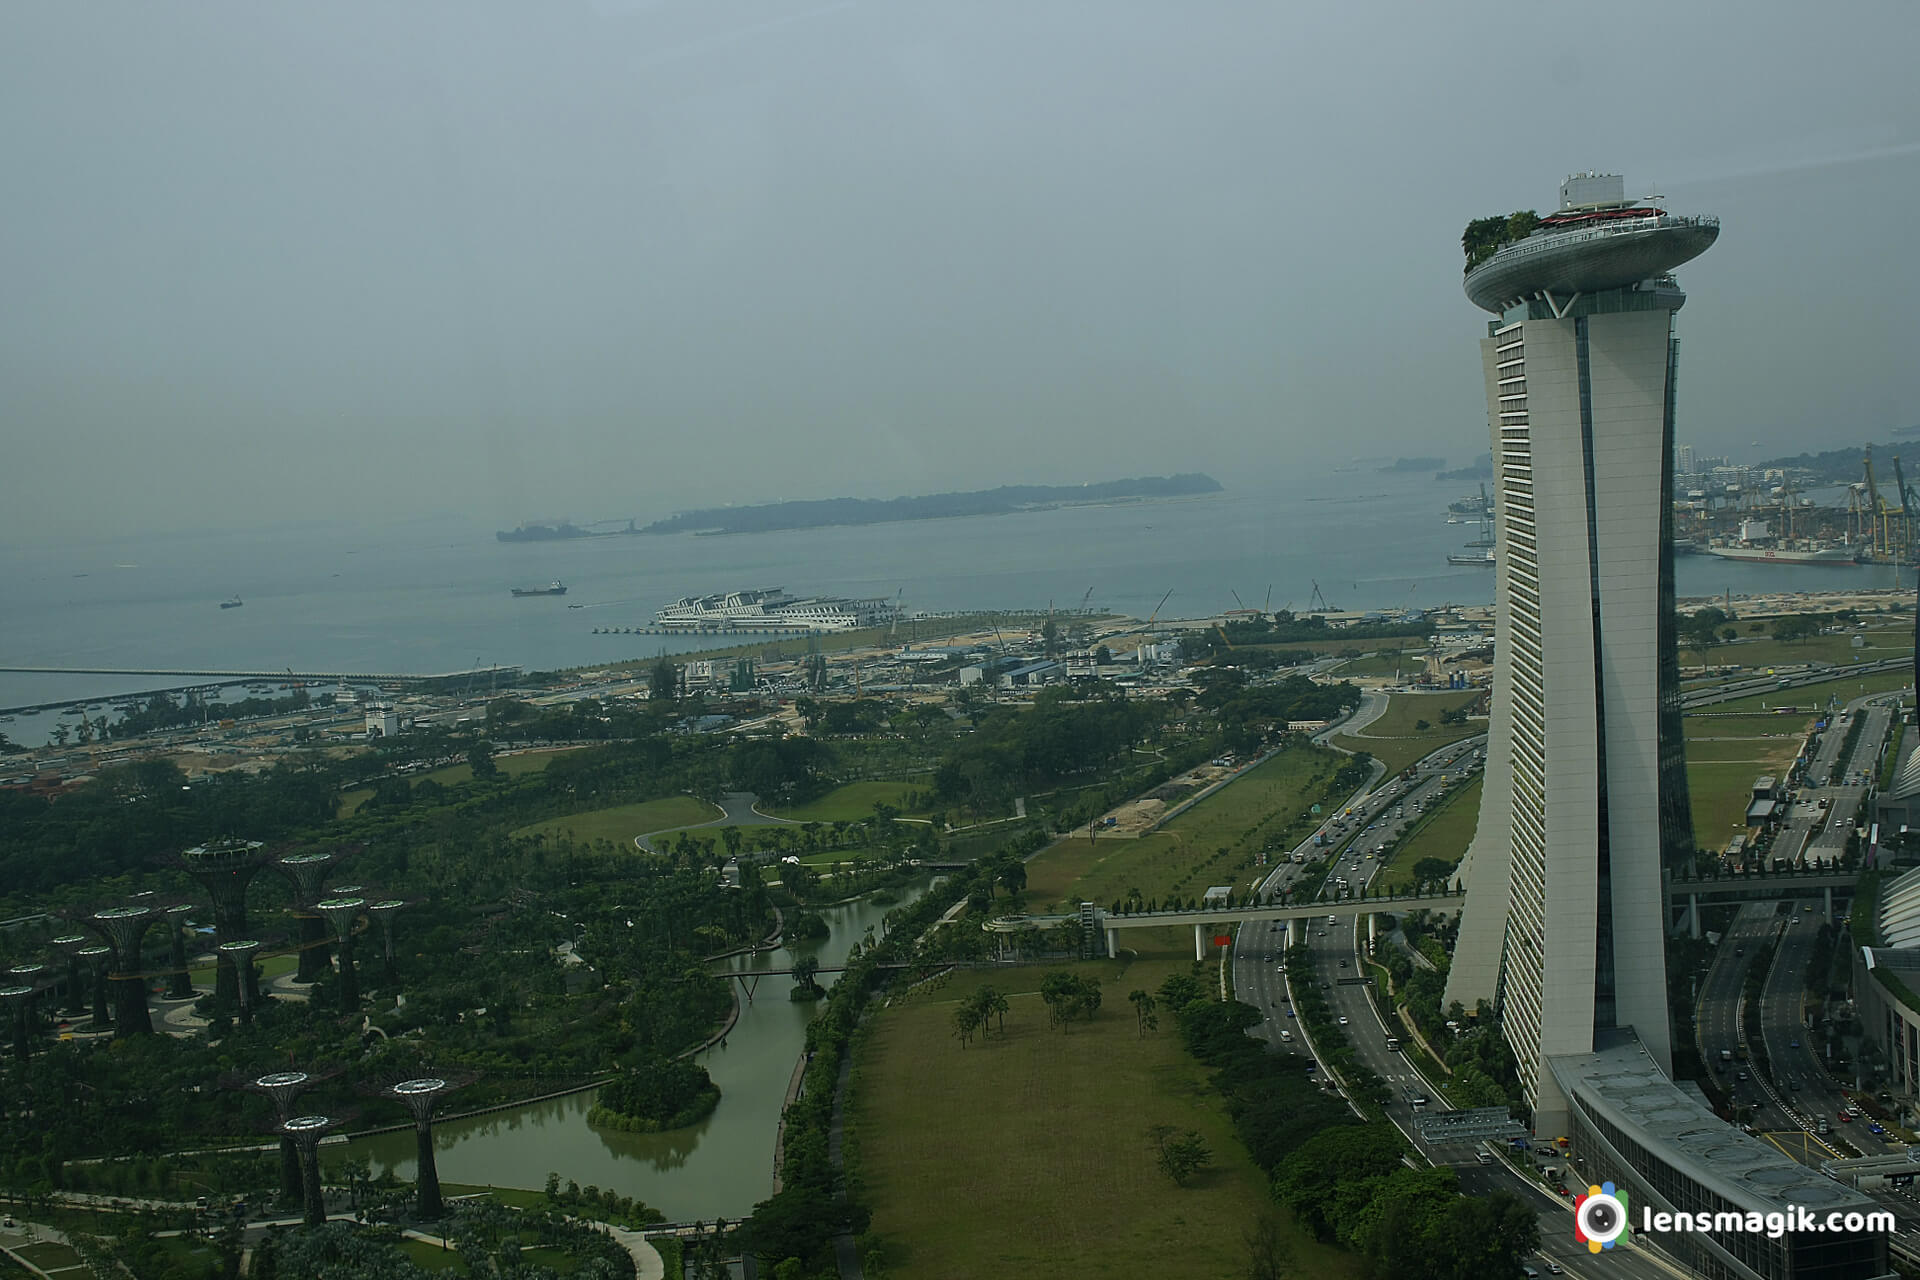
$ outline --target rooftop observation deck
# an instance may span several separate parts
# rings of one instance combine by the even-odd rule
[[[1471,302],[1484,310],[1500,315],[1516,302],[1544,295],[1568,296],[1618,288],[1663,275],[1707,250],[1719,236],[1719,218],[1708,215],[1679,216],[1661,213],[1641,218],[1624,218],[1570,230],[1541,232],[1507,245],[1465,275],[1464,288]]]

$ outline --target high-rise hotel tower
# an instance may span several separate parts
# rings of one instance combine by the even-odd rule
[[[1534,1109],[1537,1133],[1562,1132],[1566,1105],[1545,1062],[1549,1056],[1592,1052],[1596,1028],[1631,1026],[1664,1069],[1671,1069],[1662,901],[1662,865],[1691,857],[1692,843],[1681,734],[1670,534],[1677,342],[1673,316],[1686,300],[1669,271],[1712,245],[1719,223],[1626,201],[1622,177],[1587,173],[1566,180],[1555,213],[1496,232],[1470,263],[1464,285],[1471,302],[1497,316],[1481,343],[1495,472],[1496,660],[1481,815],[1461,876],[1469,890],[1447,989],[1448,1000],[1494,1002]]]

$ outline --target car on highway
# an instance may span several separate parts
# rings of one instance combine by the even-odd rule
[[[1800,1046],[1800,1042],[1796,1039],[1792,1039],[1790,1042],[1790,1048],[1798,1049]]]
[[[1877,1136],[1884,1136],[1887,1131],[1883,1126],[1876,1122],[1871,1122],[1868,1126],[1869,1132]]]
[[[1349,1024],[1349,1019],[1345,1016],[1341,1016],[1339,1019],[1339,1025],[1346,1026]]]

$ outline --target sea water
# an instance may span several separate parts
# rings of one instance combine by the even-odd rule
[[[499,543],[490,526],[465,515],[416,517],[379,526],[302,524],[237,533],[182,533],[16,547],[0,568],[0,665],[437,674],[497,664],[544,670],[640,658],[712,644],[711,639],[593,633],[650,625],[654,611],[678,597],[777,585],[797,594],[897,598],[909,612],[1103,609],[1144,619],[1206,616],[1236,608],[1309,608],[1316,588],[1333,608],[1393,610],[1491,602],[1493,572],[1446,561],[1479,532],[1477,524],[1446,524],[1446,504],[1475,487],[1416,475],[1364,471],[1303,477],[1289,486],[1184,499],[1063,507],[1005,515],[723,536],[626,536],[555,542]],[[1895,585],[1891,567],[1767,566],[1688,555],[1676,567],[1682,596]],[[0,708],[189,683],[181,678],[0,674]],[[45,715],[0,727],[18,742],[40,743],[57,719]],[[555,578],[569,586],[565,597],[513,598],[511,587],[541,587]]]

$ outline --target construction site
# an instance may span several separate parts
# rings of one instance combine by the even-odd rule
[[[1764,562],[1910,565],[1916,563],[1916,513],[1920,513],[1920,499],[1905,478],[1900,456],[1890,455],[1887,470],[1877,473],[1871,444],[1863,449],[1859,478],[1841,481],[1799,468],[1753,468],[1724,465],[1676,475],[1674,544],[1677,551]],[[1838,496],[1824,501],[1811,495],[1828,493],[1840,488]]]

